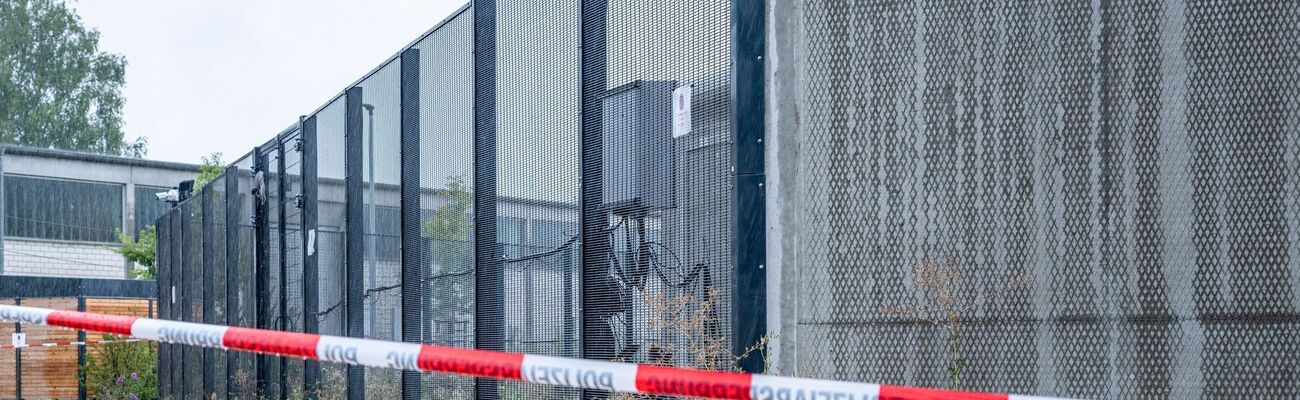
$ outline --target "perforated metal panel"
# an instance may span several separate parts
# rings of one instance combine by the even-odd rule
[[[851,2],[801,1],[802,66],[798,184],[799,257],[798,276],[797,373],[806,376],[886,383],[1092,398],[1293,398],[1300,394],[1294,351],[1300,347],[1296,247],[1300,125],[1297,121],[1297,5],[1289,2],[987,2],[981,1]],[[951,255],[962,279],[950,285],[964,302],[982,303],[961,313],[956,339],[946,328],[881,308],[927,305],[912,266]],[[954,358],[964,363],[955,379],[950,370]]]
[[[468,8],[450,18],[414,46],[420,53],[420,97],[419,196],[422,281],[420,285],[425,291],[423,338],[427,342],[445,346],[474,348],[474,249],[470,240],[473,236],[473,98],[472,15]],[[473,379],[441,374],[422,374],[423,397],[427,399],[467,399],[473,396]]]
[[[497,330],[481,331],[479,347],[536,354],[576,357],[581,352],[577,334],[577,287],[580,271],[573,255],[577,252],[577,208],[579,179],[578,82],[578,3],[573,1],[524,1],[508,0],[495,3],[495,118],[496,153],[478,157],[495,157],[496,196],[495,215],[478,214],[478,219],[495,218],[499,250],[490,252],[479,251],[480,256],[502,257],[498,265],[479,262],[479,282],[493,282],[501,286],[480,285],[479,302],[496,301],[501,303],[500,316],[480,314],[479,329],[493,325]],[[501,398],[566,398],[577,394],[572,390],[499,381],[494,391]],[[506,221],[516,221],[520,236],[505,235]],[[482,318],[501,318],[500,322],[489,325]]]
[[[280,206],[283,211],[281,238],[283,245],[282,259],[284,264],[283,270],[284,290],[281,294],[287,300],[282,315],[286,322],[285,331],[304,332],[303,265],[305,235],[302,229],[302,207],[306,204],[299,205],[303,194],[302,164],[304,147],[301,141],[301,133],[296,131],[282,139],[284,165],[280,182],[284,187],[284,194]],[[295,392],[302,393],[306,390],[303,373],[304,360],[288,358],[282,366],[285,370],[281,375],[284,380],[285,391],[292,396]]]
[[[346,336],[346,303],[345,294],[346,280],[345,269],[347,237],[345,207],[345,144],[344,107],[345,99],[341,97],[335,99],[315,114],[316,133],[317,183],[317,194],[315,199],[317,210],[317,224],[315,232],[319,305],[317,319],[320,333],[337,336]],[[322,363],[318,395],[323,399],[342,399],[346,393],[347,383],[344,364]]]
[[[610,355],[620,361],[721,370],[737,369],[731,348],[732,255],[733,139],[729,99],[731,76],[731,1],[611,1],[604,12],[604,30],[588,30],[587,42],[604,43],[604,93],[589,93],[595,102],[588,111],[602,114],[589,128],[603,138],[599,160],[591,160],[582,173],[600,175],[603,196],[585,200],[601,202],[595,209],[602,224],[596,228],[603,253],[583,260],[587,275],[588,327],[585,333],[590,356]],[[630,203],[619,194],[630,190],[637,195]],[[588,20],[598,20],[601,16],[587,15]]]

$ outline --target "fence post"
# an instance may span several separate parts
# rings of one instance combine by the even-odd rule
[[[77,355],[78,369],[77,371],[78,399],[82,400],[87,399],[85,365],[86,367],[86,346],[84,343],[87,339],[85,330],[80,328],[77,332],[77,340],[83,343],[77,347]],[[86,299],[82,296],[77,296],[77,311],[82,312],[87,312]]]
[[[277,315],[279,331],[287,331],[288,323],[288,317],[287,298],[288,294],[287,273],[287,244],[286,223],[287,211],[284,203],[286,191],[285,171],[286,173],[284,137],[277,141],[277,185],[278,191],[276,200],[282,203],[277,207],[278,243],[279,302]],[[280,392],[279,399],[288,399],[288,359],[284,357],[279,357],[279,368],[278,387]],[[299,133],[304,123],[304,117],[299,117]]]
[[[504,304],[503,287],[504,279],[499,247],[497,242],[496,143],[496,32],[496,0],[476,0],[473,8],[474,44],[474,180],[473,205],[474,209],[475,287],[475,347],[481,349],[504,350]],[[478,378],[475,382],[475,398],[480,399],[498,399],[496,380]]]
[[[267,220],[266,191],[269,186],[269,175],[266,153],[260,147],[254,149],[254,165],[255,179],[260,180],[253,185],[259,189],[254,198],[254,255],[255,315],[256,327],[262,329],[271,329],[269,285],[270,281],[269,258],[269,239],[270,229]],[[255,358],[256,380],[255,398],[260,398],[267,395],[267,383],[270,375],[269,364],[271,357],[259,353]]]
[[[602,192],[602,105],[600,97],[607,87],[606,32],[608,0],[582,0],[580,7],[580,106],[581,140],[580,163],[581,167],[580,232],[582,243],[580,250],[581,319],[579,335],[582,339],[581,354],[583,358],[610,360],[615,357],[613,331],[604,318],[617,312],[617,305],[608,300],[615,295],[609,292],[607,284],[609,242],[605,231],[609,219],[601,209]],[[592,390],[583,390],[583,398],[591,399],[608,397],[608,393]]]
[[[422,329],[424,323],[421,310],[421,299],[424,292],[423,278],[421,268],[424,258],[421,253],[420,235],[421,215],[419,162],[420,158],[419,93],[420,54],[418,49],[410,48],[403,52],[400,59],[400,128],[401,164],[400,171],[401,283],[402,287],[401,308],[402,341],[416,343],[423,342]],[[417,371],[403,370],[402,375],[402,399],[413,400],[421,398],[421,378]]]
[[[217,323],[214,316],[215,290],[214,233],[214,224],[213,185],[209,183],[203,187],[200,196],[202,203],[200,208],[201,218],[201,262],[200,266],[202,278],[201,319],[203,323],[212,324]],[[203,386],[203,396],[207,398],[215,394],[215,385],[216,371],[214,363],[216,349],[204,348],[202,352]]]
[[[225,238],[226,297],[225,306],[226,326],[246,326],[239,318],[240,313],[239,268],[239,232],[240,217],[239,208],[241,171],[237,166],[232,165],[226,168],[224,193]],[[225,391],[228,398],[232,398],[238,395],[234,382],[237,372],[238,360],[246,356],[243,352],[226,351],[226,386]]]
[[[365,209],[363,192],[364,180],[364,139],[361,114],[363,95],[362,88],[354,87],[347,90],[345,104],[345,194],[346,246],[344,298],[346,306],[345,325],[346,335],[350,337],[364,337],[365,332],[364,297],[365,293],[364,270],[364,262],[367,236],[365,229]],[[361,367],[350,365],[346,369],[348,384],[347,394],[349,399],[364,399],[364,388],[365,370]]]
[[[302,146],[301,171],[303,203],[301,218],[303,273],[302,291],[303,299],[303,332],[308,333],[319,333],[319,292],[318,254],[317,249],[319,238],[316,232],[318,215],[316,137],[316,116],[311,116],[304,121],[301,134]],[[318,398],[320,371],[319,361],[309,359],[304,361],[304,391],[308,399]]]
[[[183,203],[178,206],[178,217],[173,232],[176,239],[174,255],[177,259],[179,268],[176,269],[179,275],[173,282],[177,282],[178,297],[181,308],[178,318],[179,321],[195,322],[191,313],[193,309],[190,303],[190,286],[186,278],[193,279],[198,277],[187,276],[191,257],[185,253],[189,250],[186,244],[190,235],[189,228],[191,224],[191,208],[190,203]],[[185,346],[178,345],[174,347],[178,350],[180,357],[174,360],[174,372],[178,372],[179,382],[177,388],[178,394],[175,398],[184,398],[189,394],[187,382],[196,377],[186,375],[185,368],[188,362],[194,362],[202,360],[189,360],[187,356],[188,352]]]
[[[22,399],[22,348],[15,348],[15,399]],[[15,333],[22,333],[22,324],[16,321],[14,324]],[[15,305],[21,306],[21,298],[14,298]]]
[[[730,112],[734,156],[731,263],[735,269],[734,286],[732,296],[732,354],[738,356],[757,343],[766,333],[766,271],[765,267],[766,247],[766,220],[764,190],[764,95],[765,15],[766,5],[764,0],[731,0],[731,50],[732,66]],[[738,366],[746,372],[762,372],[763,360],[757,356],[738,360]]]

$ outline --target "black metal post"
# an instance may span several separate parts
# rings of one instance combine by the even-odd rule
[[[345,104],[345,213],[346,225],[345,292],[346,310],[345,329],[348,337],[364,337],[364,260],[367,238],[365,229],[363,161],[364,162],[361,106],[363,99],[362,88],[355,87],[347,90]],[[348,399],[363,399],[365,394],[364,385],[365,369],[351,364],[347,367]]]
[[[288,318],[287,239],[286,226],[287,210],[283,203],[286,195],[286,178],[285,149],[284,140],[279,140],[277,145],[278,193],[277,200],[283,202],[278,208],[278,248],[279,262],[278,269],[279,277],[278,320],[279,330],[288,331]],[[288,399],[288,358],[279,356],[279,367],[278,386],[280,394],[280,399]],[[299,133],[303,124],[303,117],[299,118]]]
[[[169,221],[170,212],[166,212],[154,222],[156,237],[155,272],[156,276],[155,287],[155,296],[158,300],[157,304],[158,310],[157,314],[160,319],[170,319],[170,287],[171,283],[170,276],[170,248],[169,243],[171,235]],[[158,343],[157,365],[158,367],[159,397],[163,397],[171,391],[171,376],[173,372],[169,369],[171,353],[170,344],[164,343]]]
[[[732,0],[731,13],[731,52],[733,69],[731,80],[731,123],[734,151],[732,245],[732,264],[735,268],[734,289],[732,300],[732,353],[738,356],[759,341],[766,333],[766,302],[765,237],[766,227],[764,189],[764,108],[765,2],[761,0]],[[747,357],[738,361],[738,366],[748,372],[763,372],[763,360],[758,357]]]
[[[420,343],[424,339],[421,334],[424,322],[421,316],[421,299],[424,289],[421,267],[424,258],[421,253],[420,236],[420,180],[419,169],[420,151],[419,91],[420,55],[418,49],[411,48],[404,51],[401,56],[400,73],[400,143],[401,147],[400,190],[401,286],[401,310],[402,338],[403,342]],[[421,398],[420,374],[416,371],[402,370],[402,399],[415,400]]]
[[[187,239],[190,216],[189,207],[183,204],[174,209],[177,214],[172,218],[173,248],[172,254],[173,260],[173,287],[176,291],[176,305],[180,305],[179,312],[173,307],[173,315],[176,320],[193,322],[188,316],[191,306],[188,300],[189,290],[186,279],[187,256],[184,252],[186,248],[185,243]],[[172,369],[174,378],[173,387],[176,393],[174,398],[183,399],[188,394],[186,386],[187,377],[185,371],[187,350],[183,345],[174,345],[173,349],[176,353],[172,360],[173,364]]]
[[[496,33],[496,0],[476,0],[473,10],[474,40],[474,180],[473,204],[475,216],[474,240],[475,244],[475,346],[481,349],[504,350],[504,279],[499,247],[497,242],[496,143]],[[495,379],[476,379],[475,398],[495,400],[499,397]]]
[[[273,329],[269,311],[270,305],[270,273],[269,246],[270,228],[267,222],[267,190],[269,183],[269,172],[267,154],[259,149],[254,149],[255,158],[254,163],[256,193],[254,199],[254,257],[255,313],[256,327],[262,329]],[[267,384],[270,378],[270,363],[272,357],[259,353],[255,358],[256,380],[256,388],[255,397],[260,398],[267,395]]]
[[[305,333],[319,333],[319,290],[317,222],[318,215],[316,116],[311,116],[304,121],[301,134],[302,146],[301,173],[302,185],[303,207],[301,212],[303,272],[302,290],[303,296],[303,328]],[[308,359],[304,361],[303,373],[305,398],[310,399],[318,398],[320,371],[319,361]]]
[[[580,233],[583,244],[580,249],[581,283],[581,316],[582,358],[609,360],[615,358],[614,333],[606,318],[618,312],[617,295],[609,292],[607,256],[612,246],[605,233],[609,216],[601,209],[602,193],[602,109],[601,96],[607,87],[606,32],[608,0],[581,0],[580,27],[581,153]],[[585,389],[582,397],[590,399],[607,397],[608,393]]]
[[[77,340],[83,344],[77,346],[77,353],[78,369],[77,371],[78,399],[83,400],[87,398],[85,369],[86,361],[86,346],[84,343],[87,339],[85,330],[80,328],[77,332]],[[86,300],[84,296],[77,296],[77,311],[82,312],[86,312]]]
[[[200,208],[201,218],[201,262],[200,266],[202,278],[201,319],[202,323],[213,324],[217,322],[213,312],[215,304],[215,266],[214,258],[216,250],[213,245],[214,239],[214,204],[213,195],[214,189],[211,184],[203,186],[201,194],[202,203]],[[215,382],[216,372],[215,361],[215,349],[205,348],[201,350],[202,356],[203,384],[203,396],[208,399],[216,393]]]
[[[246,322],[240,319],[240,276],[239,271],[242,266],[239,261],[239,237],[240,213],[239,200],[241,196],[239,183],[242,177],[242,173],[238,167],[232,165],[226,168],[225,173],[224,192],[225,240],[226,296],[225,306],[226,326],[246,326]],[[227,351],[225,359],[226,386],[225,391],[227,398],[234,398],[238,396],[237,387],[234,382],[237,375],[238,360],[246,356],[244,352]]]
[[[184,208],[172,208],[172,215],[168,219],[172,225],[172,239],[170,244],[172,259],[172,295],[172,318],[176,321],[185,321],[186,309],[188,305],[185,300],[185,265],[181,261],[186,259],[182,252],[185,247],[185,229],[181,229],[188,221],[188,214]],[[185,348],[178,344],[172,344],[170,351],[172,355],[172,395],[173,399],[185,399]]]
[[[22,399],[22,348],[15,348],[15,399]],[[14,322],[15,333],[22,333],[22,327],[20,322]],[[21,306],[21,299],[16,298],[14,301],[16,306]]]

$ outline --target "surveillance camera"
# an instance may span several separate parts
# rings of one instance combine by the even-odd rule
[[[160,201],[175,202],[179,201],[179,193],[176,189],[172,189],[165,192],[161,192],[155,193],[156,198]]]

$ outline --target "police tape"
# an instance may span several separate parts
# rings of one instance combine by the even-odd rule
[[[780,400],[786,399],[889,400],[955,399],[966,400],[1048,400],[1044,397],[957,391],[724,372],[468,349],[440,346],[267,330],[16,306],[0,305],[0,320],[103,332],[168,343],[247,351],[372,367],[446,373],[529,382],[539,384],[617,392],[729,399]]]
[[[8,344],[4,345],[0,345],[0,349],[42,348],[49,347],[56,347],[79,346],[90,345],[115,344],[146,341],[143,339],[117,339],[115,340],[98,340],[78,341],[56,342],[32,343],[21,345]]]

